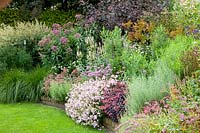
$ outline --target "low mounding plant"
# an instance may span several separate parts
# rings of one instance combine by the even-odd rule
[[[187,78],[184,84],[184,85],[181,86],[180,89],[182,93],[183,94],[189,99],[193,100],[194,101],[200,102],[200,71],[195,71],[197,72],[192,73],[192,77]]]
[[[69,90],[71,89],[71,85],[70,83],[65,81],[64,83],[58,83],[54,82],[50,84],[49,93],[50,97],[54,100],[60,102],[65,102],[65,98],[68,94]]]
[[[1,94],[0,95],[0,102],[11,103],[26,101],[31,102],[35,102],[39,101],[42,93],[41,88],[42,90],[42,83],[43,79],[46,75],[47,74],[47,70],[43,68],[37,68],[30,72],[26,72],[17,69],[6,72],[1,76],[0,87]]]
[[[67,115],[68,115],[74,120],[78,123],[80,123],[84,125],[91,125],[94,127],[98,127],[100,122],[99,120],[102,115],[98,107],[103,97],[101,96],[101,92],[102,88],[106,86],[106,81],[102,80],[90,80],[85,82],[81,84],[74,84],[70,93],[69,94],[69,98],[66,104],[65,103],[65,108]]]
[[[109,86],[109,89],[103,90],[103,100],[101,100],[101,104],[100,108],[106,115],[109,118],[113,121],[115,122],[119,122],[120,119],[122,114],[125,112],[126,96],[127,92],[125,83],[117,81],[115,81],[115,83]]]

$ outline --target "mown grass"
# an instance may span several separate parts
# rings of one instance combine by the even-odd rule
[[[96,129],[79,125],[77,124],[72,120],[68,117],[66,116],[65,112],[59,109],[38,104],[19,103],[17,104],[0,104],[0,133],[102,133],[105,131],[99,131]]]

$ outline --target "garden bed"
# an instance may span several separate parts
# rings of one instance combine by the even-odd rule
[[[41,103],[45,105],[51,106],[62,109],[62,110],[66,110],[65,109],[64,103],[59,103],[49,98],[43,97],[41,99]]]

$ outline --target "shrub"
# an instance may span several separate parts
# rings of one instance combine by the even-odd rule
[[[31,55],[33,59],[33,61],[35,65],[39,63],[40,63],[39,57],[37,49],[37,44],[40,39],[45,35],[46,35],[49,30],[45,25],[37,21],[30,23],[32,22],[22,23],[22,22],[15,24],[17,25],[13,27],[4,25],[0,28],[0,46],[4,46],[13,45],[17,47],[25,49],[25,51]]]
[[[101,100],[102,104],[100,107],[100,108],[106,115],[109,118],[113,121],[118,123],[122,115],[125,111],[126,97],[127,92],[125,83],[117,81],[114,82],[110,87],[109,85],[109,89],[105,90],[103,90],[103,100]]]
[[[66,11],[58,10],[46,9],[46,10],[42,12],[40,16],[38,18],[39,21],[44,23],[49,26],[51,26],[55,23],[61,24],[62,25],[66,23],[71,21],[71,22],[75,20],[75,17],[74,17],[77,11],[75,10]]]
[[[65,98],[68,94],[68,93],[71,88],[71,84],[70,83],[65,81],[64,83],[58,83],[54,82],[50,84],[49,92],[50,98],[51,98],[56,101],[61,102],[65,102]]]
[[[106,27],[112,29],[117,25],[117,26],[121,26],[122,23],[126,21],[130,20],[134,22],[142,16],[147,13],[155,15],[159,14],[165,7],[168,7],[169,3],[169,1],[168,0],[164,1],[160,1],[160,0],[153,1],[145,0],[141,2],[140,0],[136,0],[132,1],[130,0],[122,1],[118,1],[114,0],[106,1],[101,0],[96,4],[93,5],[88,3],[85,1],[83,2],[83,6],[85,7],[88,18],[94,17],[93,18],[95,19],[100,23]]]
[[[0,87],[1,94],[0,95],[0,102],[11,103],[26,101],[31,102],[36,102],[40,100],[42,85],[41,83],[47,72],[46,69],[42,68],[36,68],[36,69],[32,71],[27,73],[21,70],[19,70],[17,69],[6,72],[1,76]]]
[[[181,61],[181,58],[185,51],[186,51],[199,43],[200,42],[196,42],[192,37],[181,36],[179,36],[174,39],[176,40],[173,40],[169,41],[168,47],[166,47],[165,51],[164,49],[161,56],[161,60],[167,64],[169,68],[173,70],[177,75],[182,76],[183,74],[183,69],[184,71],[183,65]]]
[[[133,42],[136,42],[141,45],[149,45],[150,41],[150,35],[153,30],[154,30],[154,26],[153,23],[148,23],[145,21],[141,19],[134,23],[132,21],[128,21],[128,22],[123,24],[123,27],[130,32],[128,32],[128,39]]]
[[[3,24],[1,23],[8,25],[14,26],[16,22],[22,21],[22,18],[20,17],[19,10],[17,9],[6,8],[6,9],[0,11],[0,24]]]
[[[25,50],[12,46],[0,46],[0,60],[2,68],[0,69],[4,70],[8,69],[8,70],[12,68],[19,68],[29,70],[32,68],[32,59],[31,55],[26,52]],[[2,72],[4,71],[0,71],[1,72]]]
[[[175,82],[175,77],[176,77],[172,71],[164,64],[166,63],[158,62],[155,68],[154,69],[154,73],[151,77],[150,75],[147,79],[145,76],[137,77],[133,77],[131,81],[130,82],[129,87],[128,104],[127,102],[128,108],[128,109],[127,113],[131,115],[141,110],[141,109],[145,103],[154,100],[158,100],[164,97],[167,93],[170,86],[171,85]]]

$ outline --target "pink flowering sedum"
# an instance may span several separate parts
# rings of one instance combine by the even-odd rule
[[[73,36],[78,39],[81,37],[81,34],[77,33]]]
[[[53,30],[54,29],[58,29],[57,30],[62,28],[60,24],[56,24],[56,23],[52,25]]]
[[[39,41],[38,45],[41,47],[43,47],[51,41],[51,38],[49,37],[45,37],[47,38],[43,38],[43,39]]]
[[[60,35],[60,31],[56,29],[54,29],[53,28],[52,33],[57,36]]]
[[[58,47],[54,45],[51,47],[52,52],[53,51],[54,52],[58,50]]]
[[[68,39],[65,37],[61,37],[60,40],[61,44],[67,44],[68,43]]]

